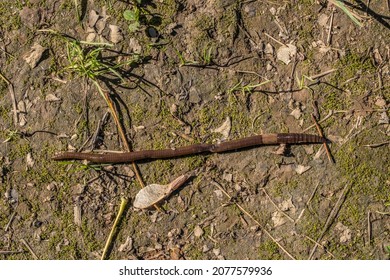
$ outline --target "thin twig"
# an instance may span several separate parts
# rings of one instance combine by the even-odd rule
[[[269,38],[273,40],[279,44],[285,47],[287,47],[287,45],[276,39],[267,33],[265,32],[263,33]]]
[[[323,144],[327,154],[329,162],[334,163],[333,157],[332,157],[329,149],[326,142],[323,143]],[[322,132],[322,130],[317,122],[317,121],[314,115],[313,114],[311,115],[313,120],[314,121],[317,128],[317,130],[320,135],[320,136],[324,138],[324,136]]]
[[[381,215],[390,215],[390,212],[385,212],[377,211],[375,212]]]
[[[262,225],[246,210],[239,204],[235,202],[234,204],[245,214],[250,218],[251,218],[253,222],[257,224],[261,229],[271,240],[277,244],[280,249],[284,252],[293,260],[295,260],[295,258],[278,242]],[[212,180],[211,183],[221,190],[229,199],[230,200],[233,198],[223,189],[221,185],[216,182]]]
[[[310,79],[315,80],[319,78],[323,77],[338,70],[337,68],[333,68],[331,69],[318,74],[310,76]]]
[[[33,250],[29,244],[24,239],[20,239],[21,243],[27,248],[32,255],[35,260],[36,260],[40,259],[38,257]]]
[[[298,222],[303,215],[307,207],[309,207],[309,205],[311,201],[314,197],[317,190],[319,186],[320,182],[318,182],[311,195],[305,205],[305,207],[301,212],[297,219],[296,218],[295,223],[299,223]]]
[[[8,223],[7,224],[4,229],[5,232],[7,232],[16,214],[16,209],[14,209],[14,211],[11,216]]]
[[[125,198],[121,198],[121,204],[117,215],[112,228],[109,235],[107,240],[102,254],[101,259],[102,260],[106,259],[108,250],[111,246],[114,235],[115,232],[119,222],[126,207],[128,200]]]
[[[335,256],[330,252],[322,245],[317,242],[313,239],[306,235],[301,235],[305,238],[306,238],[314,243],[318,246],[322,248],[326,252],[335,259]]]
[[[332,110],[330,110],[327,116],[326,116],[322,119],[317,122],[319,124],[325,121],[331,117],[334,113],[334,111]],[[303,132],[305,132],[313,128],[314,127],[316,127],[316,124],[312,124],[314,125],[311,125],[302,131]]]
[[[280,212],[292,222],[294,222],[294,219],[292,218],[279,208],[276,204],[271,198],[266,191],[265,188],[261,188],[264,193],[270,201],[279,212]]]
[[[342,205],[345,200],[346,196],[352,185],[348,184],[344,187],[344,188],[340,196],[328,217],[319,237],[317,239],[315,246],[313,247],[309,256],[309,261],[313,256],[318,246],[317,243],[320,243],[324,235],[331,225],[336,217]]]
[[[110,109],[110,110],[115,122],[122,140],[124,146],[126,151],[131,152],[131,149],[126,137],[124,131],[122,124],[120,121],[110,97],[107,92],[103,91],[97,81],[93,81],[98,90],[105,99],[106,102]],[[145,186],[139,170],[137,165],[133,161],[132,165],[135,174],[138,181],[142,188],[146,187]]]
[[[12,105],[13,109],[13,114],[14,126],[16,127],[18,124],[19,123],[18,112],[17,104],[14,90],[13,85],[5,76],[0,73],[0,78],[1,78],[7,83],[11,98]]]
[[[17,254],[25,252],[22,250],[18,250],[20,251],[0,251],[0,255],[6,255]]]
[[[371,213],[372,212],[368,211],[367,216],[367,242],[368,246],[371,242],[372,227],[371,222]]]
[[[362,145],[366,147],[375,148],[380,147],[384,145],[389,145],[390,143],[390,141],[385,141],[387,142],[384,142],[372,144]]]
[[[331,42],[332,34],[333,22],[334,14],[335,10],[333,9],[332,8],[332,13],[331,15],[329,27],[327,39],[326,44],[327,42],[327,46],[330,46]]]

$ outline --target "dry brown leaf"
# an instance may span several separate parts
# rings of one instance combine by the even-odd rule
[[[132,250],[133,246],[133,239],[129,236],[127,236],[126,241],[122,244],[119,246],[118,251],[121,252],[128,252]]]
[[[297,47],[291,44],[286,44],[288,45],[282,46],[277,50],[277,59],[283,62],[287,65],[290,63],[292,58],[297,54]]]
[[[231,121],[230,117],[227,117],[224,123],[219,127],[215,129],[211,130],[211,132],[218,133],[222,134],[222,136],[221,140],[224,140],[228,138],[230,134],[231,126]]]
[[[50,94],[46,95],[45,100],[47,102],[54,102],[61,101],[61,98],[58,97],[53,94],[49,93]]]
[[[272,213],[272,218],[271,218],[273,222],[274,226],[274,227],[278,227],[286,223],[287,222],[287,218],[279,211],[275,211],[277,212]]]
[[[301,116],[302,114],[302,112],[300,108],[296,108],[289,114],[291,115],[296,119],[298,120]]]
[[[310,166],[308,166],[298,165],[295,169],[296,172],[300,175],[307,171],[312,167]]]
[[[134,201],[133,206],[140,209],[146,209],[160,202],[166,198],[174,191],[186,182],[191,176],[190,174],[185,174],[177,178],[169,184],[167,185],[151,184],[140,190],[137,194]]]
[[[26,62],[26,63],[30,65],[31,68],[35,68],[38,65],[42,58],[44,53],[47,49],[43,47],[37,43],[33,43],[35,44],[32,46],[30,51],[23,56],[23,58]]]

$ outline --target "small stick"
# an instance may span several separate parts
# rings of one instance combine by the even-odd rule
[[[0,255],[6,255],[17,254],[25,252],[22,250],[18,250],[20,251],[0,251]]]
[[[278,242],[254,217],[239,204],[235,202],[234,204],[245,214],[250,218],[251,218],[253,222],[257,224],[261,229],[271,240],[277,244],[280,249],[284,252],[293,260],[295,260],[295,258]],[[222,187],[221,185],[216,182],[212,180],[211,183],[213,184],[218,188],[231,200],[232,198]]]
[[[306,235],[301,235],[304,237],[316,244],[316,245],[320,247],[324,250],[331,256],[335,259],[335,256],[330,252],[322,245],[317,242],[313,239]]]
[[[366,238],[368,239],[367,244],[369,245],[371,242],[372,231],[371,218],[371,213],[372,212],[368,211],[367,216],[367,227],[368,225],[367,233],[368,237]]]
[[[338,70],[339,69],[333,68],[331,69],[318,74],[311,76],[310,75],[310,79],[315,80],[322,77],[332,73]]]
[[[8,223],[7,224],[4,229],[5,232],[7,232],[16,214],[16,209],[15,209],[10,218]]]
[[[271,198],[266,191],[265,188],[261,188],[264,193],[270,201],[279,212],[280,212],[292,222],[294,222],[294,219],[292,218],[279,208]]]
[[[352,185],[347,184],[344,188],[341,195],[340,196],[330,214],[328,217],[326,222],[321,233],[316,242],[315,246],[313,247],[309,256],[309,260],[311,260],[316,250],[318,245],[317,245],[322,239],[325,233],[329,228],[333,222],[339,211],[345,199],[346,195],[351,187]]]
[[[327,39],[327,46],[330,46],[331,43],[332,31],[333,24],[334,12],[335,11],[333,7],[332,12],[332,14],[331,15],[329,27]]]
[[[319,186],[319,182],[318,182],[311,195],[306,203],[306,205],[304,209],[303,209],[298,217],[295,222],[296,223],[298,222],[303,215],[307,207],[309,207],[309,205],[312,199],[313,199],[316,192]]]
[[[276,39],[270,35],[265,32],[263,33],[269,38],[273,40],[279,44],[283,46],[287,47],[287,45]]]
[[[119,222],[126,207],[128,200],[125,198],[121,198],[121,203],[120,208],[117,215],[110,233],[105,245],[101,258],[101,260],[107,259],[106,258],[107,252],[108,250],[111,246],[114,235],[115,232]]]
[[[0,73],[0,78],[1,78],[7,83],[9,90],[11,98],[13,109],[14,123],[15,127],[18,125],[19,121],[18,115],[18,111],[16,99],[14,90],[13,85],[5,76]]]
[[[363,146],[373,148],[381,147],[381,146],[390,144],[390,141],[385,141],[387,142],[384,142],[372,144],[363,145]]]
[[[334,163],[333,157],[332,157],[326,142],[323,143],[323,144],[327,154],[329,162]],[[324,137],[324,136],[320,127],[314,115],[313,114],[311,115],[313,120],[314,121],[317,128],[317,130],[319,134],[323,139]]]
[[[21,243],[27,248],[34,258],[36,260],[40,259],[38,257],[33,250],[29,244],[24,239],[20,239]]]
[[[319,121],[318,120],[318,124],[322,123],[323,122],[332,116],[334,112],[332,111],[334,110],[330,110],[327,116],[326,116],[322,119]],[[303,132],[305,132],[309,130],[314,127],[316,127],[316,124],[312,124],[314,125],[311,125],[302,131]]]
[[[377,211],[375,212],[381,215],[390,215],[390,212],[385,212]]]

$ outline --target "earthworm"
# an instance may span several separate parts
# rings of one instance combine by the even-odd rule
[[[244,138],[213,144],[208,144],[204,143],[191,145],[172,149],[152,150],[145,150],[120,153],[107,153],[101,154],[93,153],[71,152],[64,152],[54,156],[53,160],[59,161],[64,160],[86,160],[93,163],[126,163],[145,160],[152,160],[172,158],[205,153],[220,153],[263,145],[294,144],[325,143],[326,139],[317,135],[293,133],[279,133],[277,134],[268,134],[252,136]]]

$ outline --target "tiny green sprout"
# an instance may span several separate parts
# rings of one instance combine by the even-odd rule
[[[308,80],[312,82],[316,81],[309,76],[303,75],[301,76],[303,77],[299,78],[297,73],[295,77],[296,79],[296,81],[300,90],[304,89],[302,88],[307,88],[305,81]]]
[[[18,139],[20,137],[20,133],[16,130],[9,130],[7,134],[7,138],[1,143],[4,143],[11,142]]]
[[[270,80],[265,81],[257,84],[251,84],[251,83],[243,85],[243,81],[241,78],[241,80],[227,91],[229,95],[230,94],[241,90],[242,94],[248,93],[252,93],[256,88],[266,84],[270,82]]]
[[[140,18],[141,10],[136,6],[134,6],[133,10],[125,10],[123,14],[123,16],[125,20],[129,21],[129,23],[128,27],[130,32],[135,32],[139,30],[140,26]]]
[[[213,47],[207,48],[206,46],[203,51],[203,63],[206,65],[210,65],[212,62]]]
[[[194,65],[198,64],[198,62],[190,60],[187,60],[180,51],[179,51],[175,49],[175,51],[180,61],[179,66],[182,67],[180,66],[190,65]]]

